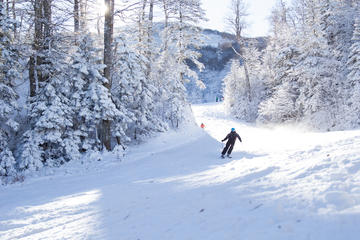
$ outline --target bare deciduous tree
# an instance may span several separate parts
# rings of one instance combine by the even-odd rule
[[[242,35],[242,31],[246,28],[247,25],[246,18],[248,15],[248,9],[246,3],[245,5],[245,0],[231,0],[230,10],[230,14],[229,15],[226,19],[228,25],[236,35],[236,38],[240,43]]]
[[[242,32],[246,27],[247,23],[246,22],[246,17],[248,16],[247,7],[245,3],[245,0],[232,0],[231,2],[230,11],[230,15],[227,19],[227,22],[234,32],[236,36],[237,41],[240,46],[240,51],[236,51],[234,48],[235,53],[241,58],[243,67],[244,67],[245,77],[245,83],[247,90],[249,103],[251,100],[251,87],[250,82],[249,71],[246,60],[242,53],[242,49],[244,46],[243,38],[242,36]]]

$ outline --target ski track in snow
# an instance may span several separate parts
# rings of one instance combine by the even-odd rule
[[[240,122],[227,116],[221,104],[193,105],[197,125],[204,123],[206,128],[190,127],[183,131],[164,133],[145,144],[132,148],[121,162],[109,153],[92,158],[105,158],[101,161],[94,160],[88,163],[74,162],[37,177],[29,177],[25,182],[0,187],[0,240],[21,239],[116,239],[129,240],[212,239],[216,240],[257,239],[304,239],[328,240],[337,239],[358,240],[360,234],[360,131],[317,133],[287,128],[262,128]],[[242,138],[244,143],[236,142],[232,159],[220,159],[220,152],[223,146],[220,141],[229,131],[234,126]]]

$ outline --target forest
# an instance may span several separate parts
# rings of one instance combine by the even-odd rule
[[[351,0],[294,0],[290,3],[280,0],[272,12],[270,20],[272,27],[266,50],[260,51],[252,46],[242,49],[238,56],[245,64],[241,64],[237,59],[232,62],[231,70],[224,80],[225,84],[224,94],[226,106],[229,112],[238,118],[250,122],[256,122],[260,124],[276,124],[301,125],[314,130],[328,131],[358,128],[360,124],[359,93],[360,67],[359,63],[360,39],[360,15],[359,2]]]
[[[188,67],[185,61],[190,60],[200,68],[199,55],[196,51],[199,29],[196,25],[205,15],[199,0],[160,0],[121,1],[107,0],[103,1],[91,0],[34,0],[30,1],[0,0],[0,52],[0,176],[19,178],[18,173],[38,170],[44,167],[55,167],[76,159],[85,154],[104,150],[122,152],[127,145],[139,143],[154,133],[165,131],[170,128],[177,128],[191,120],[190,106],[186,99],[186,94],[184,84],[191,79],[201,85],[195,72]],[[153,26],[155,19],[162,22],[164,26],[161,31],[161,44],[154,41]],[[154,9],[160,10],[159,14],[154,14]]]

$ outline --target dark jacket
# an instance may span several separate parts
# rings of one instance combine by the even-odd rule
[[[224,141],[228,139],[228,143],[234,144],[236,140],[237,137],[240,141],[241,142],[242,142],[241,137],[234,131],[232,132],[231,132],[221,141]]]

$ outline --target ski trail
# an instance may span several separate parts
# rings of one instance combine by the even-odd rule
[[[314,133],[284,128],[265,129],[242,123],[226,115],[221,104],[205,104],[192,106],[198,126],[202,121],[206,128],[190,127],[183,131],[165,133],[143,145],[132,148],[122,162],[110,159],[86,165],[92,167],[80,174],[69,174],[76,165],[69,164],[48,176],[5,187],[0,188],[0,240],[21,239],[106,239],[112,240],[161,239],[177,240],[192,239],[223,240],[246,239],[268,240],[275,239],[357,240],[359,235],[360,213],[360,131],[324,133]],[[236,142],[232,159],[220,159],[221,141],[231,128],[235,126],[244,143]]]

